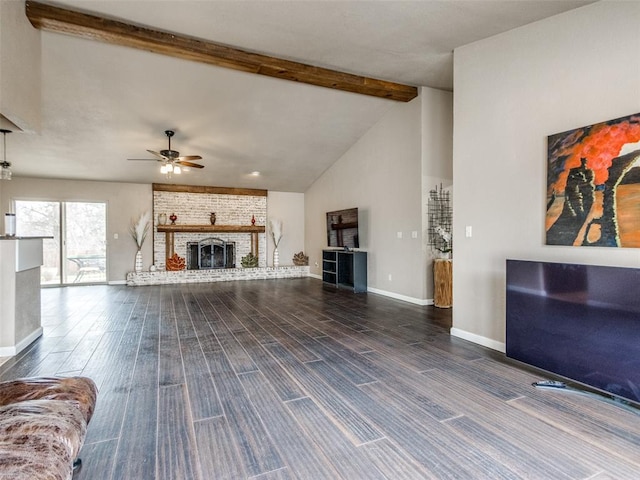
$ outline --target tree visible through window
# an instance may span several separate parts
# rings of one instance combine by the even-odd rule
[[[106,203],[68,202],[16,201],[16,231],[19,236],[42,236],[53,237],[43,241],[44,259],[41,269],[41,284],[46,285],[84,283],[101,283],[106,281]]]
[[[65,228],[66,270],[65,283],[93,283],[106,281],[106,205],[102,203],[91,203],[74,202],[65,204]]]

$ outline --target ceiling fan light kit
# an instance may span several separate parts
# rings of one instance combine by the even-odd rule
[[[165,163],[167,164],[163,164],[160,168],[160,172],[163,174],[181,174],[181,170],[180,166],[176,165],[175,166],[171,163]]]

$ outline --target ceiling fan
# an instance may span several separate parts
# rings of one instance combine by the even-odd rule
[[[167,130],[164,132],[168,139],[168,148],[159,152],[148,150],[147,151],[158,158],[152,159],[130,159],[128,160],[155,161],[162,162],[161,173],[169,175],[172,174],[181,174],[181,167],[199,168],[198,169],[204,168],[204,166],[196,163],[191,162],[191,160],[199,160],[203,158],[198,155],[190,155],[180,156],[179,152],[171,149],[171,139],[175,133],[173,130]]]

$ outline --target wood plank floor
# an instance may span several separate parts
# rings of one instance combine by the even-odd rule
[[[87,375],[95,380],[101,392],[82,453],[83,466],[73,479],[403,479],[640,479],[640,414],[592,398],[533,388],[530,383],[545,377],[531,369],[516,365],[499,354],[448,335],[450,311],[421,307],[371,294],[358,294],[324,289],[318,279],[298,279],[148,287],[92,286],[45,289],[42,294],[44,335],[27,350],[0,366],[0,380],[37,375]]]

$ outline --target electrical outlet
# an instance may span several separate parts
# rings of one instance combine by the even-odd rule
[[[403,233],[400,231],[397,232],[397,237],[398,239],[402,239],[403,237]]]
[[[119,236],[119,235],[118,233],[114,233],[114,234],[113,236],[115,240],[118,240]]]
[[[465,235],[467,238],[471,238],[472,236],[472,226],[466,226],[465,229]]]
[[[389,274],[388,276],[388,280],[391,281],[392,281],[392,274]]]
[[[413,239],[417,239],[418,237],[418,233],[417,231],[413,231],[411,232],[411,236]]]

